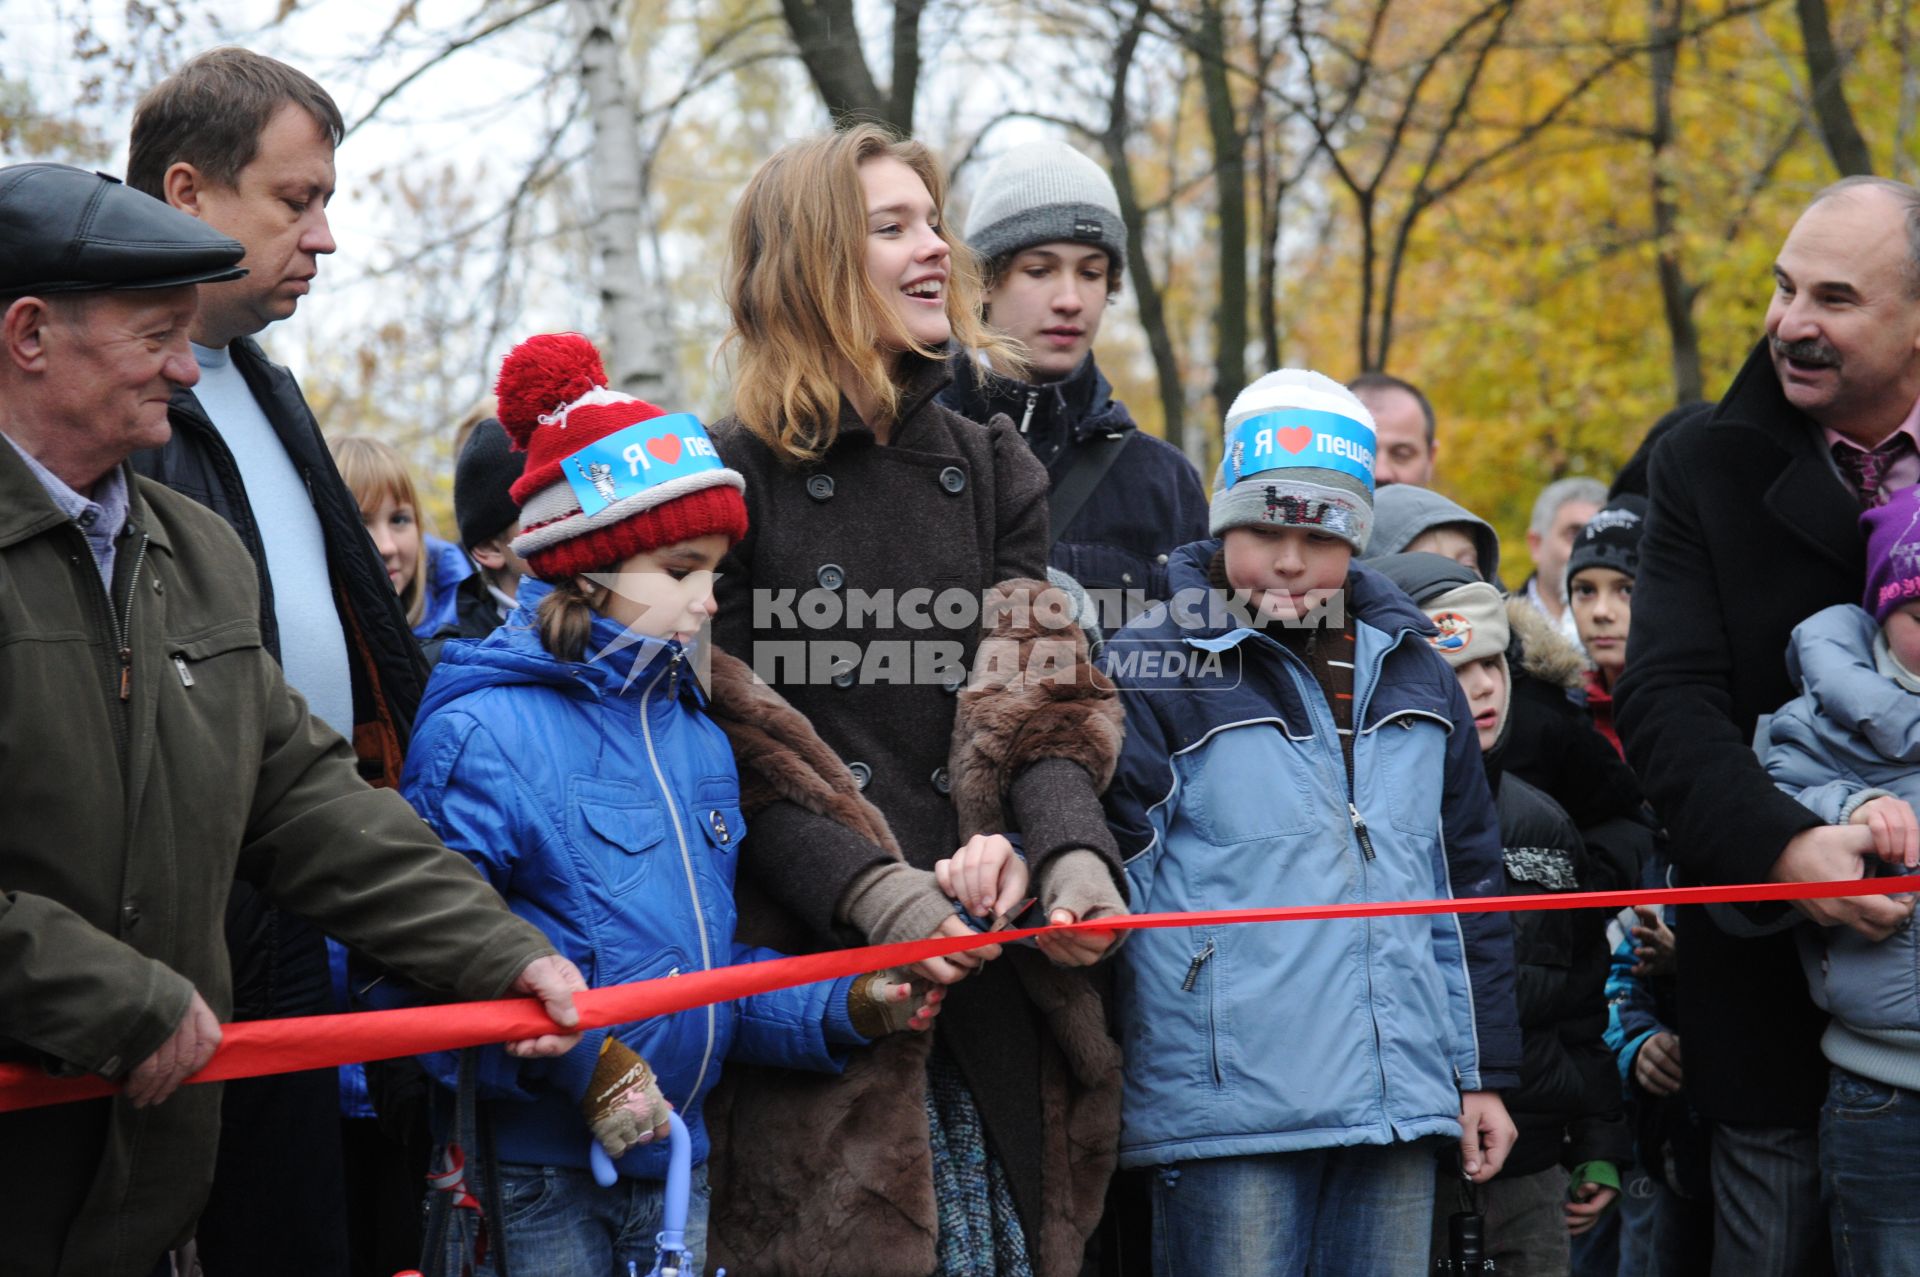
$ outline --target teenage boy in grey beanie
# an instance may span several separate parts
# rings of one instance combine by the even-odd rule
[[[1207,535],[1207,497],[1199,476],[1179,450],[1140,431],[1095,364],[1092,350],[1107,304],[1121,287],[1128,235],[1112,182],[1096,163],[1063,142],[1036,142],[1011,149],[987,172],[972,198],[964,238],[982,261],[988,286],[984,299],[989,322],[1026,345],[1030,364],[1022,380],[973,363],[963,351],[952,355],[953,381],[939,396],[944,405],[979,422],[1007,414],[1050,473],[1054,539],[1049,563],[1094,592],[1104,626],[1115,629],[1145,603],[1165,598],[1167,566],[1172,549]]]

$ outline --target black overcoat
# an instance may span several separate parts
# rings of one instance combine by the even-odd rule
[[[1693,883],[1764,882],[1788,841],[1819,819],[1773,785],[1751,746],[1755,722],[1793,697],[1784,657],[1793,626],[1824,607],[1861,600],[1866,559],[1857,500],[1827,453],[1819,427],[1786,400],[1762,341],[1710,418],[1675,428],[1655,452],[1626,673],[1619,688],[1618,725],[1628,756],[1671,835],[1671,858]],[[1790,935],[1738,940],[1718,930],[1700,908],[1681,909],[1678,928],[1680,1001],[1689,1088],[1703,1114],[1719,1122],[1811,1127],[1825,1094],[1826,1070],[1817,1042],[1826,1020],[1810,999]]]

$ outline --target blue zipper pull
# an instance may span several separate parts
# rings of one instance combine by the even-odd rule
[[[1375,852],[1366,823],[1355,804],[1351,800],[1348,805],[1351,822],[1363,852],[1364,858],[1368,861],[1375,859]]]

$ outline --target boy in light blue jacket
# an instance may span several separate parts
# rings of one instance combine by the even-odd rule
[[[1211,504],[1212,539],[1181,548],[1170,566],[1173,597],[1115,636],[1105,658],[1127,707],[1126,749],[1106,800],[1138,909],[1159,912],[1496,895],[1504,886],[1501,844],[1472,714],[1451,669],[1427,641],[1436,628],[1390,581],[1350,561],[1366,545],[1372,513],[1373,420],[1352,393],[1317,373],[1286,369],[1260,378],[1236,399],[1226,421],[1226,452]],[[1436,1155],[1456,1140],[1465,1175],[1481,1183],[1499,1171],[1515,1132],[1496,1091],[1516,1083],[1520,1058],[1510,926],[1504,914],[1468,913],[1137,931],[1122,952],[1118,997],[1126,1060],[1120,1165],[1152,1168],[1156,1273],[1395,1275],[1426,1270]]]
[[[1869,555],[1864,606],[1838,605],[1817,613],[1794,630],[1787,655],[1789,673],[1802,693],[1771,718],[1765,764],[1777,784],[1828,823],[1858,825],[1890,872],[1911,873],[1920,862],[1920,833],[1912,805],[1920,801],[1920,487],[1908,487],[1860,517]],[[1920,1274],[1920,935],[1910,925],[1874,941],[1849,928],[1818,929],[1806,924],[1800,932],[1810,990],[1832,1017],[1821,1044],[1832,1067],[1819,1135],[1819,1157],[1839,1273]]]

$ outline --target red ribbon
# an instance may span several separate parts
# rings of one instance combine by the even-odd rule
[[[912,964],[926,959],[1067,929],[1108,931],[1410,915],[1783,901],[1920,892],[1919,875],[1911,877],[1376,902],[1134,915],[1077,923],[1070,928],[1031,928],[824,952],[708,970],[576,993],[580,1029],[592,1029],[678,1012],[789,987]],[[516,999],[227,1024],[214,1058],[188,1082],[202,1083],[330,1067],[537,1037],[557,1030],[536,999]],[[0,1064],[0,1113],[112,1095],[119,1085],[96,1076],[56,1078],[29,1064]]]

